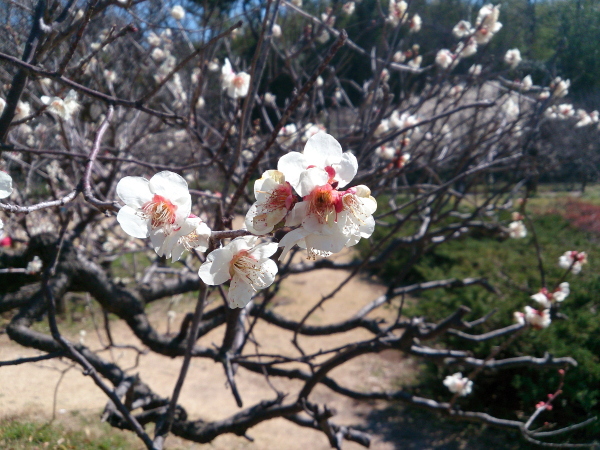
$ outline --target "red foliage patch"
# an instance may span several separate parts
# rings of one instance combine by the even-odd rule
[[[600,205],[597,205],[577,200],[569,200],[565,205],[565,210],[560,211],[561,215],[569,221],[575,228],[597,234],[600,234]]]

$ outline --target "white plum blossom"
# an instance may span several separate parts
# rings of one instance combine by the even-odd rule
[[[565,97],[568,93],[568,90],[570,86],[570,80],[564,80],[557,76],[550,85],[552,91],[552,95],[559,98]]]
[[[560,118],[566,118],[571,117],[575,115],[575,110],[572,104],[559,104],[557,108],[557,112]]]
[[[403,51],[398,51],[394,53],[393,58],[392,58],[395,63],[402,63],[406,60],[406,56]]]
[[[476,29],[474,37],[478,44],[486,44],[490,41],[494,34],[498,32],[502,28],[502,24],[498,21],[500,9],[500,5],[494,6],[491,4],[486,4],[479,11],[475,26]]]
[[[532,299],[537,302],[545,309],[549,308],[556,302],[561,302],[565,300],[570,293],[570,287],[568,282],[562,282],[554,291],[550,292],[547,288],[543,288],[537,293],[531,296],[531,300]]]
[[[272,33],[273,37],[277,38],[281,37],[282,33],[282,30],[280,25],[276,24],[274,24],[272,28]]]
[[[531,75],[526,75],[521,82],[521,89],[522,87],[523,91],[527,91],[530,90],[533,85],[533,83]]]
[[[41,260],[39,256],[36,255],[27,265],[26,269],[26,273],[29,274],[35,274],[40,272],[43,266],[42,260]]]
[[[308,140],[303,153],[291,152],[279,159],[278,169],[303,200],[295,205],[286,220],[286,226],[299,227],[286,234],[278,245],[285,248],[279,259],[283,259],[295,244],[307,249],[309,258],[313,258],[317,255],[324,256],[339,252],[345,247],[353,246],[362,238],[369,237],[373,232],[375,223],[372,214],[376,211],[377,203],[366,186],[358,186],[342,191],[338,189],[347,185],[355,176],[358,166],[356,158],[349,152],[343,153],[340,144],[331,136],[325,133],[318,133]]]
[[[561,302],[565,300],[568,296],[570,293],[570,287],[568,282],[563,282],[561,283],[560,283],[558,288],[552,293],[553,297],[553,299],[557,302]]]
[[[250,208],[246,216],[245,223],[248,230],[254,234],[261,235],[271,232],[276,225],[284,220],[288,213],[294,207],[296,200],[292,187],[289,182],[286,182],[284,174],[276,170],[268,170],[254,183],[254,190],[256,201]]]
[[[456,38],[461,39],[474,33],[475,30],[472,28],[471,23],[465,20],[460,20],[454,27],[452,31],[453,34]]]
[[[482,65],[478,64],[475,64],[470,67],[468,71],[469,74],[476,77],[480,75],[481,75],[482,69]]]
[[[398,129],[402,129],[415,126],[419,124],[420,120],[417,116],[409,114],[408,112],[403,112],[401,115],[396,109],[391,115],[389,119],[389,124],[390,126]],[[417,130],[419,128],[414,128]]]
[[[258,237],[250,236],[236,238],[222,248],[214,250],[207,256],[207,260],[201,265],[198,273],[203,282],[209,285],[220,285],[231,279],[230,287],[227,296],[227,301],[230,308],[243,308],[249,303],[257,290],[266,288],[272,284],[278,271],[277,264],[269,257],[275,253],[278,247],[277,243],[265,243],[256,245]]]
[[[48,106],[47,110],[61,117],[64,120],[68,121],[72,119],[73,114],[79,110],[80,106],[76,91],[70,90],[64,100],[59,97],[55,97],[41,96],[41,102]]]
[[[396,0],[389,0],[389,10],[388,17],[387,21],[394,26],[398,25],[402,21],[403,24],[406,20],[406,13],[408,6],[407,2],[403,0],[398,1]]]
[[[453,54],[450,50],[446,49],[440,49],[436,55],[435,61],[436,65],[437,65],[443,69],[448,69],[456,59],[456,55]]]
[[[154,229],[150,236],[153,246],[158,256],[163,256],[167,258],[171,258],[173,262],[179,260],[184,251],[190,251],[194,249],[204,253],[208,248],[211,231],[207,224],[198,217],[193,215],[189,215],[178,228],[169,233],[162,227]]]
[[[332,27],[335,25],[336,18],[337,17],[331,14],[332,10],[332,9],[328,7],[325,12],[321,14],[321,18],[322,20],[327,26]]]
[[[165,51],[160,48],[157,47],[152,50],[151,55],[152,59],[159,62],[165,59],[167,55],[166,55]]]
[[[325,29],[323,29],[316,38],[317,42],[324,44],[328,42],[331,36],[330,36],[329,32]]]
[[[191,76],[190,74],[190,79],[192,83],[197,83],[201,80],[202,72],[200,68],[199,67],[195,67],[192,71]]]
[[[18,101],[17,106],[15,110],[14,120],[17,121],[22,120],[29,116],[31,111],[31,108],[29,103],[28,102]]]
[[[264,102],[266,105],[270,105],[276,107],[276,96],[273,94],[268,92],[264,94]]]
[[[355,9],[355,2],[353,1],[348,1],[350,2],[346,2],[342,7],[342,11],[343,11],[345,15],[350,16],[354,13]]]
[[[387,133],[390,129],[390,123],[389,119],[383,119],[379,124],[375,130],[374,135],[375,137],[379,137]]]
[[[359,185],[345,191],[341,198],[343,207],[342,211],[338,214],[337,221],[344,234],[349,237],[345,244],[346,247],[355,246],[361,238],[367,238],[371,236],[374,230],[375,222],[372,215],[377,210],[377,202],[371,195],[371,191],[367,186]]]
[[[540,329],[547,328],[551,322],[550,313],[549,309],[537,310],[528,306],[525,306],[525,310],[524,317],[525,321],[531,325],[534,329]]]
[[[184,19],[185,15],[185,11],[181,5],[175,5],[171,10],[171,15],[175,20],[180,21]]]
[[[514,221],[509,224],[509,236],[516,239],[523,238],[527,237],[527,230],[522,220],[516,220],[518,221]]]
[[[588,114],[584,109],[578,109],[576,113],[579,120],[575,125],[576,128],[588,126],[598,122],[597,112],[593,112]]]
[[[178,230],[189,215],[191,210],[191,199],[187,183],[184,178],[177,174],[169,171],[163,171],[156,174],[149,180],[142,177],[127,176],[120,180],[116,187],[117,194],[125,204],[119,211],[117,215],[117,220],[126,233],[136,238],[147,238],[156,228],[161,228],[166,236]]]
[[[244,72],[235,73],[232,68],[230,61],[226,58],[223,66],[221,69],[221,80],[223,89],[227,90],[228,96],[233,99],[242,98],[246,96],[248,92],[250,81],[250,75]]]
[[[418,69],[421,67],[422,61],[423,60],[422,55],[419,55],[415,57],[407,63],[408,66],[414,69]]]
[[[537,329],[541,329],[546,328],[550,325],[551,321],[549,309],[537,310],[526,305],[524,313],[518,311],[513,314],[514,318],[516,322],[522,325],[530,324],[533,328]]]
[[[286,125],[279,130],[277,138],[277,142],[280,144],[290,144],[297,138],[296,133],[298,132],[297,128],[295,124],[291,123],[291,124]]]
[[[466,396],[472,392],[473,382],[466,377],[463,377],[461,371],[452,375],[447,376],[442,383],[448,388],[451,393],[458,394],[461,396]]]
[[[559,266],[564,269],[570,269],[575,275],[581,272],[583,264],[587,264],[587,256],[586,252],[568,251],[559,257]]]
[[[544,113],[545,116],[551,119],[567,119],[571,117],[575,116],[575,109],[572,104],[568,104],[564,103],[565,104],[554,105],[547,109]]]
[[[412,18],[409,23],[409,32],[412,33],[417,33],[421,30],[422,26],[422,20],[419,14],[415,14]]]
[[[396,154],[396,150],[394,147],[387,145],[381,145],[375,150],[375,154],[381,158],[387,160],[391,160],[395,159]]]
[[[324,85],[324,81],[322,77],[320,76],[318,76],[315,83],[317,87],[322,87]]]
[[[350,152],[343,153],[340,144],[330,135],[320,131],[308,140],[304,149],[303,153],[291,152],[281,157],[278,163],[278,170],[284,174],[285,178],[294,188],[301,197],[311,194],[304,189],[301,178],[305,171],[311,168],[318,168],[329,176],[326,182],[336,183],[336,189],[346,186],[355,176],[358,168],[356,157]]]
[[[161,37],[152,31],[150,31],[146,39],[149,44],[154,47],[157,47],[161,45],[162,41]]]
[[[109,70],[104,70],[103,74],[106,81],[110,84],[114,83],[117,79],[117,75],[115,71]]]
[[[507,51],[504,57],[504,61],[513,69],[514,69],[519,65],[522,60],[521,54],[519,49],[515,48],[516,49],[511,49]]]
[[[343,101],[343,96],[339,88],[336,88],[334,92],[334,97],[338,103]]]
[[[7,173],[2,171],[0,171],[0,199],[8,197],[12,192],[13,191],[12,184],[12,180],[11,176]]]
[[[448,96],[451,98],[459,98],[460,96],[464,91],[464,86],[462,85],[458,85],[451,87],[448,92]]]
[[[0,171],[0,199],[4,198],[9,197],[13,190],[12,185],[12,178],[6,172]],[[0,218],[0,230],[4,229],[4,223]]]
[[[220,66],[218,60],[214,59],[207,64],[207,67],[210,72],[217,72],[220,70]]]
[[[304,127],[304,132],[302,136],[302,139],[305,143],[309,139],[316,134],[320,132],[326,132],[326,129],[324,125],[320,124],[307,123]]]
[[[2,98],[0,96],[0,114],[2,114],[4,110],[6,103],[6,101]]]
[[[459,58],[465,58],[474,55],[477,51],[478,45],[475,39],[469,38],[466,43],[460,42],[457,47],[455,53]]]

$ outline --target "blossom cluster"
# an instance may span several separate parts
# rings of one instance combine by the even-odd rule
[[[473,385],[473,381],[467,378],[468,377],[463,377],[461,371],[452,375],[447,376],[442,383],[448,388],[451,393],[457,394],[461,396],[465,396],[471,393]]]
[[[487,4],[480,8],[474,28],[468,20],[461,20],[454,26],[453,31],[454,36],[461,40],[457,45],[454,51],[447,49],[440,49],[436,55],[435,62],[440,68],[445,69],[453,68],[457,64],[460,59],[474,55],[477,51],[479,45],[487,44],[496,33],[502,28],[502,24],[498,21],[500,10],[500,5],[495,6],[491,4]],[[522,60],[518,49],[508,50],[504,60],[513,68]]]
[[[540,305],[540,309],[536,309],[526,305],[524,312],[518,311],[514,313],[514,318],[516,322],[523,325],[528,324],[537,329],[547,328],[551,323],[552,309],[565,300],[570,295],[570,286],[568,282],[562,282],[553,290],[543,287],[536,293],[529,297]],[[586,252],[568,251],[559,257],[559,265],[560,267],[576,274],[582,270],[582,265],[587,263],[587,256]]]
[[[243,98],[248,94],[250,79],[250,75],[244,72],[240,72],[236,73],[233,69],[229,60],[226,58],[221,70],[221,80],[223,89],[227,91],[227,95],[232,99]]]
[[[377,204],[368,187],[360,185],[343,189],[351,182],[358,170],[357,160],[351,152],[344,152],[336,139],[323,132],[318,132],[308,139],[303,153],[290,152],[280,158],[276,170],[268,170],[254,184],[255,202],[250,208],[245,219],[246,229],[254,236],[242,236],[209,253],[197,274],[208,285],[218,285],[230,280],[228,303],[232,309],[246,306],[257,291],[272,285],[278,270],[276,262],[270,258],[280,246],[284,248],[278,260],[284,259],[294,245],[307,249],[309,258],[328,256],[358,243],[360,239],[370,237],[374,230],[375,222],[373,217]],[[207,251],[210,245],[211,231],[207,224],[191,213],[192,203],[186,180],[174,172],[164,171],[156,174],[149,180],[142,177],[124,177],[117,185],[117,195],[125,204],[119,211],[117,219],[124,231],[135,238],[149,238],[156,253],[175,262],[188,250]],[[259,236],[264,236],[283,226],[291,228],[279,242],[259,242]]]

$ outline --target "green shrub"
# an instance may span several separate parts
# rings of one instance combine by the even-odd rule
[[[567,316],[569,320],[555,320],[548,329],[540,330],[529,329],[496,358],[524,355],[543,356],[546,351],[557,357],[570,356],[576,359],[579,365],[567,371],[563,393],[554,404],[553,410],[544,412],[539,420],[557,423],[563,425],[580,421],[591,415],[600,416],[600,318],[598,312],[600,305],[600,289],[599,262],[595,252],[600,246],[594,235],[573,228],[563,217],[553,214],[537,217],[534,222],[542,253],[548,288],[553,288],[565,272],[557,266],[558,257],[568,250],[586,251],[592,256],[580,275],[569,275],[571,293],[561,306],[560,312]],[[406,314],[426,317],[426,321],[437,321],[452,313],[462,304],[472,309],[472,313],[465,319],[473,320],[496,308],[497,312],[488,322],[468,332],[478,334],[513,323],[513,312],[536,304],[528,297],[540,290],[541,282],[531,230],[526,239],[502,241],[492,237],[470,237],[443,244],[422,256],[409,273],[408,282],[451,278],[484,277],[502,293],[498,296],[480,287],[425,291],[406,306]],[[530,416],[537,404],[558,388],[560,378],[556,369],[520,368],[497,372],[483,372],[476,378],[474,394],[460,401],[463,407],[482,411],[515,420],[514,410]],[[445,401],[450,396],[441,382],[446,375],[462,370],[466,374],[472,369],[459,366],[448,367],[429,364],[420,391]],[[472,350],[477,357],[485,358],[493,347],[505,341],[505,337],[477,344],[448,335],[442,338],[436,345]],[[389,258],[378,273],[384,278],[392,278],[408,257],[400,250]],[[600,435],[600,420],[592,426],[577,432],[581,437],[593,438]]]

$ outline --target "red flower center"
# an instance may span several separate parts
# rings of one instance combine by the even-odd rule
[[[167,225],[171,225],[175,223],[177,206],[167,199],[157,194],[155,194],[152,200],[146,203],[142,206],[142,210],[145,216],[151,220],[151,225],[155,228]]]
[[[341,212],[344,208],[342,197],[342,193],[332,188],[331,184],[325,184],[327,185],[315,187],[311,193],[303,199],[309,202],[308,210],[308,214],[312,214],[317,216],[319,223],[325,223],[329,215],[334,212],[337,213]]]

